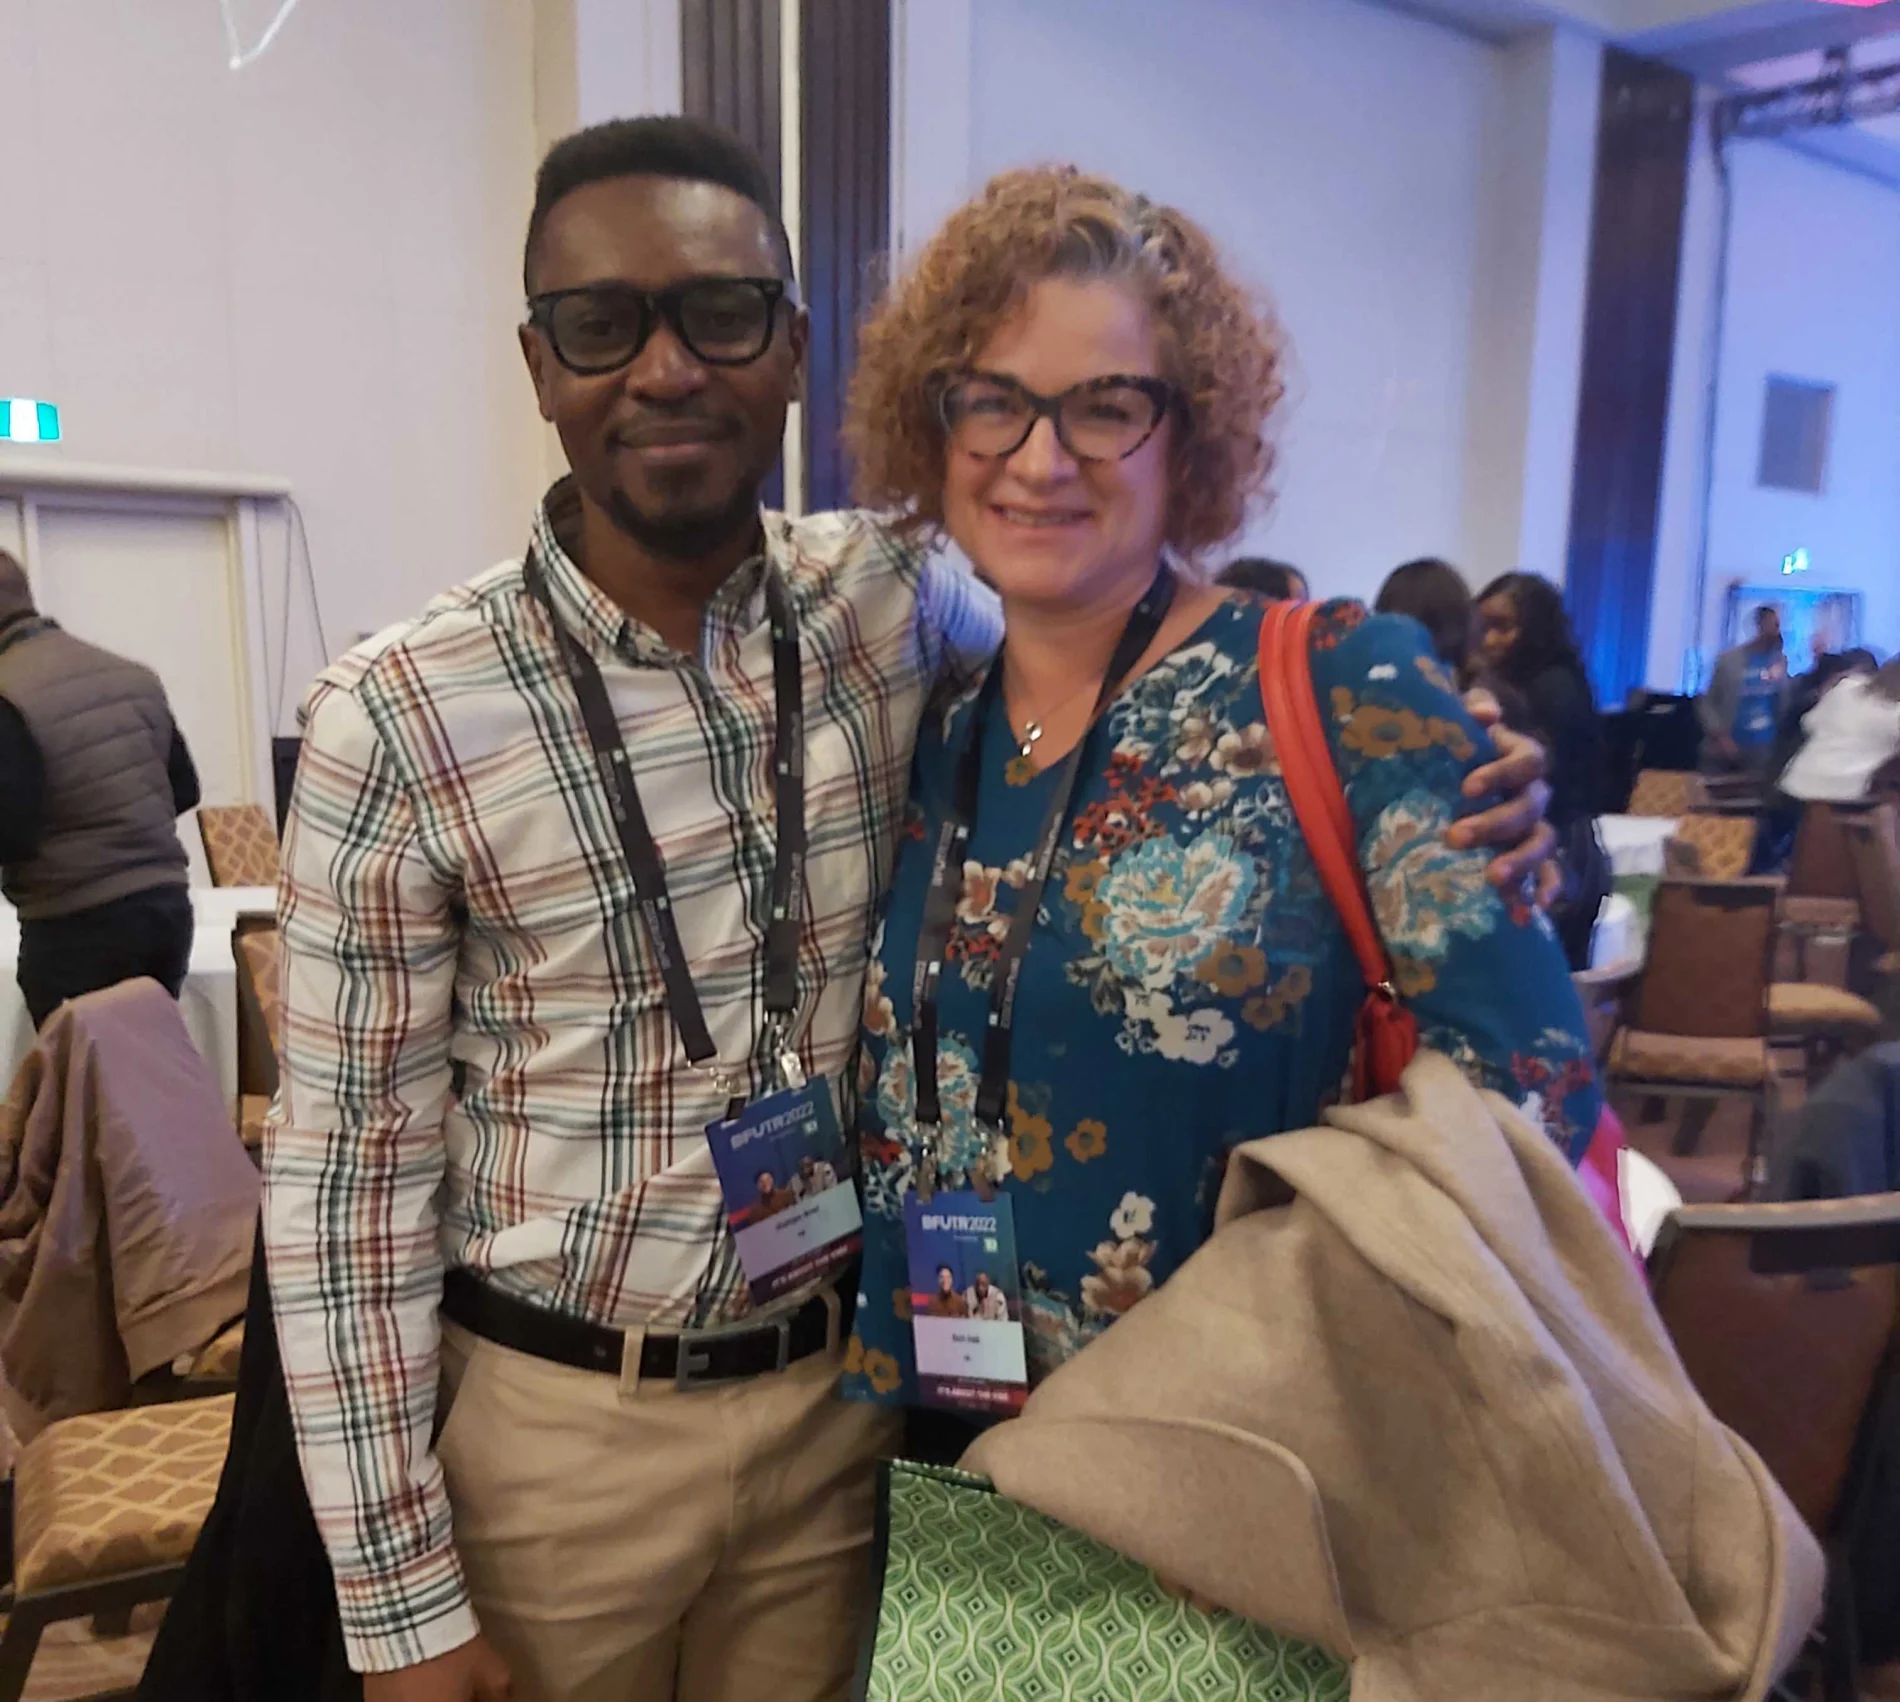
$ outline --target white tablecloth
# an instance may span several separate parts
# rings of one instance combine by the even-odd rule
[[[1663,871],[1663,843],[1674,834],[1680,824],[1677,818],[1619,815],[1606,815],[1596,818],[1599,834],[1616,876],[1660,875]]]
[[[237,1091],[237,1029],[236,974],[231,935],[239,917],[275,914],[276,891],[272,887],[201,888],[192,892],[195,928],[188,975],[180,996],[180,1007],[194,1042],[214,1068],[226,1100],[234,1099]],[[20,925],[10,906],[0,899],[0,1092],[34,1044],[34,1029],[16,982]]]
[[[1644,934],[1641,918],[1634,903],[1624,894],[1611,893],[1603,900],[1591,940],[1590,965],[1591,970],[1609,970],[1640,961],[1644,954]]]

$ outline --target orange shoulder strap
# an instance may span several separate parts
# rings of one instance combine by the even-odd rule
[[[1268,727],[1288,795],[1323,886],[1340,919],[1369,992],[1359,1016],[1355,1071],[1360,1094],[1392,1092],[1417,1046],[1415,1020],[1398,1000],[1387,951],[1376,927],[1359,864],[1353,820],[1333,759],[1313,686],[1310,657],[1311,634],[1320,613],[1320,604],[1277,602],[1265,610],[1259,634],[1259,674]]]

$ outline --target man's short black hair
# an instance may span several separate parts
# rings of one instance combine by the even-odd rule
[[[696,119],[669,115],[610,120],[579,131],[555,144],[540,165],[524,249],[524,291],[532,295],[535,253],[549,213],[564,197],[589,184],[627,176],[649,176],[718,184],[748,199],[766,215],[774,236],[785,278],[796,281],[790,247],[770,173],[758,153],[734,135]]]

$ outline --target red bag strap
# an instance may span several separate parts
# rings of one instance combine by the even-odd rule
[[[1350,809],[1333,760],[1312,681],[1310,647],[1312,631],[1322,609],[1318,603],[1276,602],[1265,611],[1259,634],[1259,673],[1267,723],[1288,795],[1322,884],[1339,917],[1369,991],[1359,1016],[1355,1072],[1360,1094],[1391,1092],[1417,1047],[1415,1020],[1399,1001],[1388,954],[1373,917],[1356,850],[1356,837]]]

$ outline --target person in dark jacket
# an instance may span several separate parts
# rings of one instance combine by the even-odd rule
[[[1449,669],[1461,687],[1469,685],[1474,618],[1473,598],[1463,576],[1451,564],[1438,558],[1421,558],[1402,564],[1389,575],[1378,592],[1374,612],[1404,614],[1418,621],[1426,630],[1438,659]]]
[[[279,1354],[261,1233],[256,1239],[228,1450],[215,1497],[153,1645],[136,1696],[147,1702],[363,1702],[363,1680],[348,1667],[333,1576],[305,1489]]]
[[[1287,563],[1268,558],[1241,557],[1229,562],[1217,575],[1219,584],[1255,592],[1275,601],[1306,601],[1311,597],[1308,584],[1301,570]]]
[[[1477,610],[1481,662],[1524,699],[1533,730],[1551,753],[1549,818],[1558,837],[1564,873],[1563,892],[1550,911],[1573,969],[1586,968],[1597,910],[1609,889],[1609,868],[1593,824],[1600,791],[1603,739],[1594,697],[1557,587],[1534,573],[1512,572],[1494,580],[1480,593]]]
[[[1532,732],[1534,720],[1522,695],[1474,654],[1476,620],[1475,601],[1460,571],[1441,558],[1417,558],[1393,570],[1379,590],[1374,611],[1410,616],[1424,626],[1435,652],[1461,691],[1482,690],[1497,699],[1505,724],[1518,731]]]
[[[0,551],[0,887],[20,918],[19,984],[36,1028],[64,1001],[135,976],[151,976],[177,997],[188,967],[193,927],[185,853],[175,819],[200,801],[199,780],[158,678],[147,668],[75,638],[36,610],[21,563]]]

